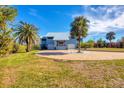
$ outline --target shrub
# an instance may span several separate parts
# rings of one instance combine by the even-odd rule
[[[13,42],[11,38],[6,36],[7,37],[2,38],[4,37],[0,35],[0,56],[4,56],[7,55],[12,52],[13,46]]]
[[[13,47],[12,53],[17,53],[19,49],[19,44],[14,42]]]
[[[87,44],[88,48],[93,48],[94,47],[94,43],[87,43],[88,45]]]
[[[26,47],[25,45],[19,45],[18,53],[22,53],[26,52],[26,49],[25,51]]]
[[[91,38],[90,41],[89,39],[87,43],[89,48],[95,47],[94,46],[94,42]]]
[[[36,45],[34,45],[32,49],[33,50],[39,50],[40,49],[40,45],[38,44]]]
[[[94,43],[88,42],[90,43],[86,42],[86,43],[81,42],[81,48],[90,48],[94,47]]]
[[[86,43],[81,42],[81,48],[88,48],[90,46],[88,45],[90,44]]]

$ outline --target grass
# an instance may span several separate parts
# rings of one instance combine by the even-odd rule
[[[34,53],[38,51],[31,51],[33,52],[25,53],[21,53],[13,54],[7,57],[1,58],[0,59],[0,87],[16,87],[23,88],[23,87],[30,88],[28,87],[34,88],[38,87],[42,88],[55,87],[61,87],[61,88],[65,87],[69,88],[74,87],[72,88],[79,87],[89,87],[87,88],[94,87],[124,87],[124,60],[101,61],[65,61],[49,59],[36,56]]]
[[[124,48],[89,48],[86,50],[95,51],[100,51],[113,52],[124,52]]]

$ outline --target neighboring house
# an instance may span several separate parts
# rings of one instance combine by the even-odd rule
[[[70,34],[66,32],[56,32],[54,33],[49,33],[45,36],[41,38],[41,49],[51,49],[49,50],[56,49],[58,50],[61,49],[59,50],[64,49],[75,49],[77,46],[77,40],[75,38],[71,38]]]

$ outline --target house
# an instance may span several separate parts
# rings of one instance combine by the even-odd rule
[[[77,46],[77,40],[75,38],[71,38],[70,34],[66,32],[51,32],[53,33],[49,33],[45,36],[41,38],[41,49],[45,49],[54,50],[52,49],[60,50],[63,49],[61,50],[68,49],[75,49]]]

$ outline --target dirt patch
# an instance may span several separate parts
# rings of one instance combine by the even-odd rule
[[[13,68],[7,67],[9,68],[5,68],[3,69],[4,75],[2,81],[2,82],[5,88],[6,87],[11,87],[11,85],[13,85],[15,83],[16,79],[16,70]]]
[[[104,52],[90,51],[84,51],[81,53],[77,53],[77,50],[45,50],[40,52],[36,55],[43,57],[51,58],[55,59],[68,60],[111,60],[120,59],[124,59],[124,53],[118,52]]]

